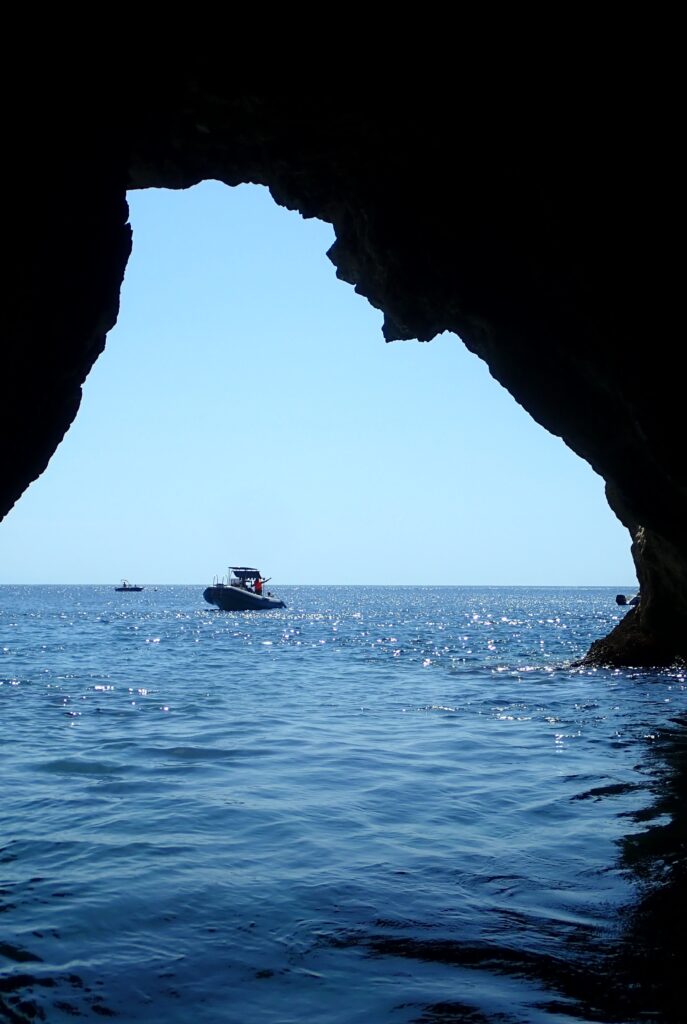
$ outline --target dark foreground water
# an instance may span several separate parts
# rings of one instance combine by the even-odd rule
[[[220,613],[202,602],[202,587],[147,587],[142,594],[116,594],[112,587],[0,587],[0,727],[3,779],[0,818],[0,1020],[58,1022],[102,1019],[193,1024],[406,1024],[679,1020],[684,902],[685,674],[578,670],[569,666],[627,610],[616,607],[613,589],[281,587],[287,609],[265,613]]]

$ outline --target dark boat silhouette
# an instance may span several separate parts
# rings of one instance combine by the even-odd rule
[[[115,591],[120,592],[139,592],[145,589],[141,586],[129,583],[126,579],[123,579],[120,585],[115,587]]]
[[[224,611],[241,611],[264,610],[286,607],[285,603],[270,592],[264,593],[262,587],[270,578],[261,577],[260,571],[254,568],[230,566],[228,575],[224,581],[215,580],[212,585],[206,588],[203,594],[206,601]]]

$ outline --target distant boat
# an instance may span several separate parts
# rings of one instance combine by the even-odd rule
[[[206,588],[203,595],[206,601],[224,611],[239,611],[266,610],[286,607],[285,603],[270,592],[263,593],[263,584],[269,582],[269,578],[262,578],[259,570],[251,568],[230,566],[228,575],[224,581],[214,580],[213,585]]]
[[[115,587],[115,591],[120,592],[139,592],[145,589],[141,586],[129,583],[126,579],[123,579],[120,585]]]

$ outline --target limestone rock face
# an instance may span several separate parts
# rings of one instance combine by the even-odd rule
[[[469,96],[453,81],[359,89],[275,87],[247,92],[220,73],[148,75],[130,68],[79,82],[59,80],[42,99],[40,112],[19,108],[14,145],[23,158],[5,212],[7,270],[1,449],[0,516],[4,516],[31,481],[42,472],[78,410],[82,384],[116,320],[121,282],[131,246],[126,190],[154,187],[185,188],[206,179],[267,184],[278,203],[333,224],[337,238],[329,254],[339,275],[384,313],[385,338],[426,340],[450,330],[487,363],[492,374],[542,426],[560,437],[605,480],[610,505],[628,529],[642,595],[615,632],[590,650],[589,661],[613,664],[666,664],[687,656],[687,461],[684,455],[684,386],[676,334],[677,267],[670,242],[678,207],[677,133],[671,131],[665,106],[658,112],[629,92],[561,90],[554,104],[550,95],[524,95],[515,87],[484,97]]]

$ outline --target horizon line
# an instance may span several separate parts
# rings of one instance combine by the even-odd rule
[[[488,583],[333,583],[279,583],[278,586],[299,587],[303,586],[312,587],[425,587],[429,588],[458,587],[480,589],[506,589],[510,588],[543,589],[560,588],[611,589],[621,586],[638,589],[638,583],[626,584],[541,583],[534,584],[522,583],[517,584],[509,583],[498,584]],[[97,583],[80,581],[82,582],[0,582],[0,587],[25,586],[45,587],[50,586],[60,587],[81,586],[104,587],[113,587],[117,584],[110,581]],[[207,588],[207,582],[177,582],[173,583],[138,583],[134,584],[145,588],[174,587],[192,587]]]

